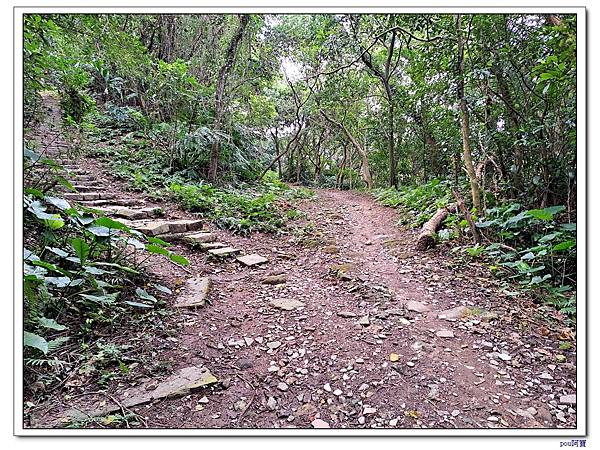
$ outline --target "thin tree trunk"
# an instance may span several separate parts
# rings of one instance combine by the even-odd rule
[[[274,141],[276,153],[276,159],[278,163],[278,175],[280,179],[282,175],[281,161],[280,158],[280,147],[279,142],[278,131],[276,128],[275,131],[271,133],[271,137],[272,135]]]
[[[460,210],[463,214],[468,223],[475,243],[480,245],[481,241],[481,236],[472,218],[471,213],[467,209],[465,205],[464,199],[461,194],[457,190],[453,190],[453,195],[457,201],[457,205]]]
[[[215,95],[215,118],[213,126],[213,131],[216,135],[211,148],[210,163],[208,174],[208,179],[212,182],[216,181],[219,160],[220,144],[220,138],[218,135],[222,128],[223,116],[225,108],[224,100],[224,96],[227,79],[235,61],[236,53],[242,39],[250,18],[248,14],[239,15],[239,25],[237,30],[229,45],[227,52],[225,61],[219,72]]]
[[[461,123],[461,127],[463,147],[463,157],[465,166],[470,182],[473,205],[479,214],[481,211],[481,193],[479,184],[476,175],[470,148],[469,135],[469,115],[464,90],[464,46],[461,23],[462,24],[461,14],[457,14],[456,26],[457,30],[458,52],[458,96],[462,118]]]
[[[361,158],[361,168],[360,172],[363,179],[368,189],[373,189],[373,183],[368,163],[368,159],[367,154],[363,147],[359,144],[343,123],[337,122],[328,116],[326,114],[322,109],[321,113],[325,119],[342,130],[346,135],[352,144],[359,154]]]

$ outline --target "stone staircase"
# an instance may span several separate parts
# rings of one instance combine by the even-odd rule
[[[150,236],[155,237],[170,243],[181,243],[195,250],[206,252],[208,256],[221,259],[234,257],[242,264],[249,267],[259,265],[268,262],[267,258],[254,254],[246,254],[240,249],[218,241],[214,233],[204,230],[202,221],[197,219],[173,219],[166,217],[164,211],[161,207],[149,204],[144,200],[120,196],[116,193],[110,191],[110,187],[103,181],[96,178],[92,173],[78,165],[74,159],[55,156],[56,162],[62,165],[68,172],[67,177],[72,185],[76,192],[69,191],[65,189],[64,198],[85,207],[93,209],[107,216],[113,217],[129,227]],[[199,283],[203,286],[204,281],[200,279]],[[199,291],[207,292],[208,288]]]

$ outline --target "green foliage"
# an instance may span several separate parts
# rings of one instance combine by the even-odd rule
[[[23,254],[24,328],[25,363],[30,367],[46,368],[57,373],[67,368],[68,363],[57,358],[68,340],[82,341],[92,339],[106,327],[113,327],[130,320],[134,314],[151,313],[163,306],[164,302],[139,286],[143,281],[143,261],[139,256],[142,252],[163,254],[173,262],[184,265],[190,264],[185,258],[168,250],[168,244],[160,239],[145,236],[117,220],[99,215],[96,211],[72,205],[52,190],[63,169],[55,162],[29,150],[25,152],[25,167],[45,166],[49,169],[46,173],[33,171],[25,180],[24,211],[24,231],[26,243]],[[40,190],[30,186],[40,185],[38,178],[49,179],[48,187]],[[170,293],[167,287],[156,285],[152,288],[159,294]]]
[[[405,186],[398,190],[394,188],[378,189],[374,190],[373,195],[380,203],[395,208],[401,206],[403,214],[401,221],[414,227],[420,226],[430,218],[439,208],[447,205],[453,201],[450,184],[449,182],[434,179],[429,182],[421,185],[413,186]]]
[[[283,226],[288,218],[283,205],[277,205],[277,195],[271,190],[253,194],[248,194],[232,190],[222,190],[208,184],[190,185],[182,185],[172,182],[170,189],[175,200],[181,204],[187,210],[201,213],[206,217],[215,222],[218,227],[238,233],[245,234],[255,231],[274,232]]]
[[[565,207],[561,205],[548,207],[541,209],[522,209],[522,204],[507,202],[486,210],[485,218],[476,222],[477,227],[492,244],[456,247],[472,258],[484,258],[491,262],[490,269],[494,275],[517,284],[523,289],[539,294],[540,298],[558,307],[562,311],[573,316],[575,300],[572,288],[576,283],[576,226],[571,223],[561,223],[558,219],[565,211]],[[384,205],[401,208],[402,221],[416,227],[420,226],[432,216],[438,208],[453,202],[449,183],[434,180],[422,185],[405,187],[399,190],[391,189],[380,189],[372,192],[376,199]],[[446,227],[439,232],[441,240],[448,240],[469,232],[467,221],[450,214],[445,223]]]

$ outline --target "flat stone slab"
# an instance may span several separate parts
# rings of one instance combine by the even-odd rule
[[[149,207],[136,209],[119,207],[114,209],[113,215],[124,218],[133,220],[138,219],[161,217],[164,213],[163,209],[159,207]]]
[[[276,275],[270,275],[263,278],[262,283],[264,284],[275,285],[282,284],[287,282],[287,276],[284,274],[280,274]]]
[[[133,199],[106,199],[87,201],[86,202],[85,206],[91,207],[98,206],[127,206],[142,205],[145,203],[143,200]]]
[[[411,300],[406,302],[404,306],[407,310],[421,313],[429,311],[431,309],[430,306],[424,304],[416,301]]]
[[[247,266],[252,266],[265,263],[268,262],[268,259],[264,257],[257,254],[249,254],[251,255],[246,255],[236,258],[237,260],[238,261]]]
[[[183,240],[191,244],[197,244],[214,242],[216,240],[216,236],[209,232],[202,232],[193,234],[184,237]]]
[[[275,307],[281,309],[289,311],[305,306],[304,302],[294,299],[275,299],[270,301],[270,305]]]
[[[135,387],[127,390],[120,396],[119,401],[123,407],[128,408],[160,399],[178,397],[186,395],[202,387],[217,383],[218,379],[210,372],[208,368],[200,366],[191,366],[182,369],[177,373],[169,377],[164,381],[154,387],[150,382],[143,386]],[[119,405],[113,404],[112,405],[89,411],[85,411],[77,408],[73,408],[67,412],[66,416],[72,420],[80,420],[84,418],[103,416],[122,409]]]
[[[179,233],[189,231],[196,231],[202,227],[202,221],[198,220],[175,220],[171,221],[163,220],[158,221],[144,222],[133,222],[127,223],[131,228],[151,236],[156,236],[169,233]]]
[[[227,247],[227,245],[219,242],[212,242],[208,243],[204,243],[200,244],[200,248],[204,250],[216,249],[220,248]]]
[[[230,247],[223,247],[221,248],[217,248],[208,250],[208,251],[211,255],[218,256],[226,256],[237,253],[241,250]]]
[[[160,221],[144,223],[131,223],[131,228],[132,228],[143,233],[151,236],[155,236],[168,233],[170,231],[168,222]]]
[[[441,338],[452,338],[454,337],[454,333],[450,330],[440,330],[436,332],[436,336],[440,337]]]
[[[102,200],[113,199],[115,196],[115,194],[103,192],[86,192],[84,193],[68,193],[64,194],[65,199],[76,201],[98,200]]]
[[[80,192],[86,193],[87,192],[94,192],[92,191],[98,192],[98,189],[102,189],[106,187],[102,185],[101,185],[97,182],[89,182],[85,184],[81,184],[73,185],[73,188]]]
[[[174,307],[193,307],[204,306],[212,283],[209,277],[200,277],[188,280],[184,289],[184,294],[179,296],[176,301]]]
[[[565,405],[575,405],[576,403],[576,394],[571,394],[567,395],[564,395],[560,396],[559,403]]]
[[[457,306],[457,307],[442,311],[438,314],[438,318],[448,320],[450,321],[459,319],[468,313],[469,308],[465,306]]]

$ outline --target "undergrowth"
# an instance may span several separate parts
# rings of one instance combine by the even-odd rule
[[[117,380],[133,371],[135,364],[112,339],[108,342],[104,336],[113,336],[118,340],[133,323],[153,323],[159,327],[166,314],[164,295],[172,294],[168,288],[148,278],[145,269],[147,258],[154,253],[163,255],[176,264],[188,265],[186,258],[169,251],[167,243],[133,230],[121,222],[101,215],[95,210],[69,203],[57,186],[72,190],[65,170],[53,160],[42,156],[40,152],[26,148],[24,152],[24,239],[23,262],[24,333],[23,337],[26,387],[33,400],[62,383],[70,373],[102,385]],[[31,400],[25,407],[33,407]]]
[[[314,196],[311,190],[301,187],[290,187],[279,179],[276,172],[268,171],[260,181],[246,182],[238,180],[234,186],[217,186],[204,181],[199,169],[194,163],[200,161],[187,154],[185,169],[181,169],[181,161],[175,165],[172,155],[167,156],[164,150],[141,129],[137,115],[127,122],[122,116],[126,111],[120,110],[119,121],[110,121],[114,111],[110,110],[96,119],[96,124],[89,136],[90,143],[105,141],[108,145],[102,146],[94,146],[87,152],[106,161],[117,176],[127,181],[132,188],[158,200],[170,198],[187,210],[196,213],[212,222],[218,227],[239,234],[247,234],[253,232],[276,232],[285,226],[286,222],[301,215],[293,206],[295,200]],[[179,150],[179,155],[183,153],[182,147],[188,141],[176,146]],[[110,128],[106,128],[108,122],[112,124]],[[185,135],[180,139],[188,139]],[[207,136],[206,143],[211,140]]]
[[[484,217],[472,216],[484,242],[476,245],[467,244],[469,229],[467,220],[456,214],[449,214],[437,236],[438,241],[454,242],[453,252],[464,257],[484,260],[493,275],[503,280],[504,292],[515,297],[524,291],[532,294],[541,301],[552,305],[572,318],[576,315],[576,295],[574,291],[576,284],[576,224],[566,222],[565,207],[560,205],[539,209],[526,209],[520,203],[490,199],[491,207],[487,208]],[[382,204],[400,209],[400,222],[418,228],[433,215],[437,209],[454,202],[451,185],[448,181],[433,180],[420,186],[405,186],[399,190],[389,189],[374,190],[373,196]]]

